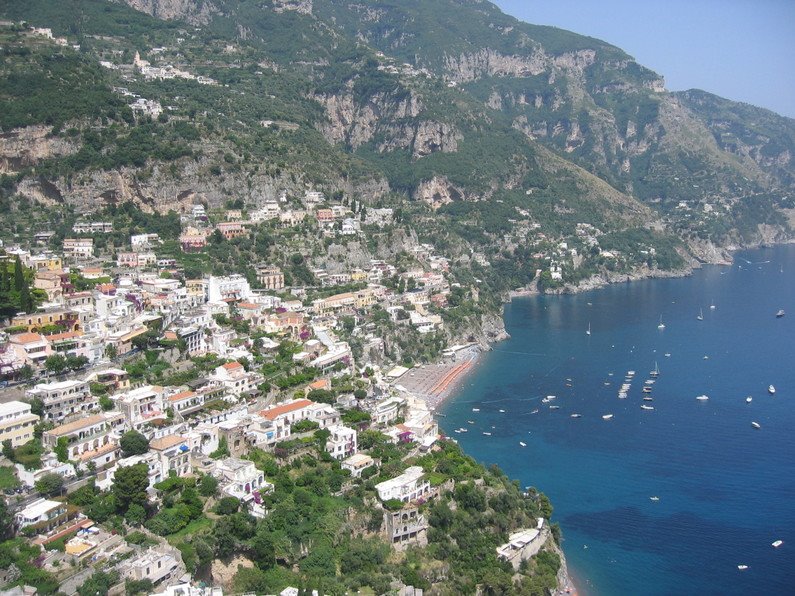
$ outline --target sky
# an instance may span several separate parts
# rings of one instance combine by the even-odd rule
[[[747,102],[795,118],[795,0],[492,0],[506,13],[533,24],[551,25],[601,39],[621,48],[643,65],[664,76],[667,90],[675,91],[697,88],[737,101]]]

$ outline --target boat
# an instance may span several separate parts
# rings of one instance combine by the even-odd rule
[[[610,420],[613,418],[613,414],[606,414],[602,416],[603,421],[604,420]]]
[[[657,327],[657,328],[661,330],[665,329],[665,323],[664,325],[662,318],[662,314],[660,317],[660,322]]]
[[[652,387],[650,386],[645,386],[642,388],[642,392],[645,393],[651,393],[652,391]]]
[[[781,318],[785,316],[785,311],[782,309],[780,309],[776,314],[776,318]]]
[[[537,414],[539,411],[539,409],[533,409],[535,410],[531,411],[531,414]]]
[[[702,321],[703,321],[704,317],[703,316],[703,311],[704,310],[700,309],[699,314],[697,317],[697,320]]]
[[[560,406],[553,405],[548,407],[550,408],[548,409],[555,410],[560,408]]]
[[[706,395],[700,395],[695,398],[699,401],[708,401],[709,399],[710,398]]]
[[[469,429],[462,427],[459,429],[461,433],[467,433]]]
[[[553,395],[549,395],[541,399],[542,404],[543,403],[548,403],[553,400],[557,397]]]
[[[710,306],[710,310],[715,310],[716,308],[713,301]]]
[[[574,413],[569,417],[574,418],[578,418],[582,417],[582,415],[578,413]]]
[[[591,326],[589,321],[588,328],[586,331],[586,335],[591,335]]]
[[[652,385],[655,383],[655,379],[649,379],[643,382],[645,383],[643,384],[648,385]]]
[[[472,411],[475,412],[480,412],[480,409],[478,408],[472,408]]]
[[[522,447],[526,447],[526,443],[525,443],[521,441],[520,440],[519,445]]]
[[[650,406],[643,404],[641,405],[641,409],[648,410],[654,410],[654,407],[652,406]]]
[[[653,398],[649,396],[645,396],[644,398],[643,396],[643,401],[653,401]]]
[[[467,423],[470,424],[475,424],[475,421],[472,420],[468,420]]]
[[[780,547],[783,543],[783,541],[781,540],[777,540],[772,543],[772,545],[775,549],[776,548]]]
[[[671,353],[665,353],[664,356],[666,357],[670,357],[671,355]]]
[[[490,432],[484,431],[482,434],[486,436],[490,436],[493,434]]]
[[[461,430],[459,429],[455,429],[454,432],[460,434],[461,432]]]
[[[761,425],[758,422],[752,421],[751,424],[755,429],[761,429]]]
[[[626,399],[627,397],[627,393],[625,392],[619,392],[618,397],[620,399]]]
[[[626,376],[629,377],[634,377],[635,373],[636,374],[634,370],[629,370],[631,371],[628,371]]]
[[[501,413],[505,413],[505,410],[503,409],[499,409],[500,414]]]
[[[746,403],[751,403],[753,399],[751,396],[749,396],[745,399]]]
[[[741,564],[737,566],[738,570],[739,570],[743,571],[748,569],[748,566],[743,564]]]
[[[651,495],[650,500],[656,502],[660,500],[661,499],[657,496],[652,496]]]
[[[660,374],[659,368],[657,363],[655,360],[655,369],[652,371],[650,371],[649,375],[652,379],[656,379]]]
[[[769,394],[774,395],[776,391],[776,390],[773,384],[769,385],[768,390]]]

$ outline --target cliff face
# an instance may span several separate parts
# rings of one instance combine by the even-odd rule
[[[43,160],[73,154],[79,149],[78,144],[62,136],[56,135],[51,135],[52,126],[33,126],[14,130],[4,133],[0,133],[0,174],[13,174],[39,163]]]

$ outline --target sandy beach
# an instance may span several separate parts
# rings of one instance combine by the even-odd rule
[[[479,353],[479,349],[473,347],[464,354],[460,355],[457,361],[453,363],[432,364],[412,369],[401,377],[396,383],[427,403],[430,409],[436,409],[452,392],[475,366]]]

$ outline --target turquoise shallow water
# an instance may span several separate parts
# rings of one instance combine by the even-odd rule
[[[511,337],[483,357],[476,370],[442,409],[441,427],[479,461],[498,464],[512,477],[547,492],[555,507],[554,519],[562,525],[566,555],[585,594],[795,594],[795,264],[795,246],[740,252],[733,267],[707,267],[688,278],[634,282],[574,296],[546,296],[518,299],[506,307],[505,322]],[[657,362],[661,372],[646,403],[640,390]],[[628,370],[637,371],[626,400],[616,396]],[[547,405],[540,402],[546,394],[558,397]],[[778,320],[774,314],[781,308],[790,314]],[[776,550],[770,544],[779,538],[785,544]],[[767,393],[768,384],[776,385],[775,397]],[[706,403],[694,399],[703,394],[710,396]],[[657,329],[661,315],[666,327]],[[640,409],[644,402],[655,411]],[[462,426],[468,433],[453,433]],[[696,320],[702,308],[704,321]]]

